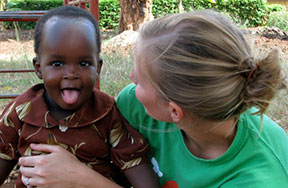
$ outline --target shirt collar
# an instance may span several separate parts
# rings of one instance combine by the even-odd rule
[[[71,115],[60,121],[56,121],[50,114],[44,99],[44,94],[45,90],[43,84],[39,84],[34,86],[21,95],[18,99],[16,109],[19,119],[21,114],[22,114],[21,118],[23,122],[36,126],[41,127],[45,127],[47,128],[62,125],[66,127],[80,127],[88,125],[94,123],[98,121],[107,115],[111,110],[115,104],[114,99],[108,95],[94,88],[92,95],[90,97],[82,107]],[[24,109],[25,109],[25,113],[22,113]]]

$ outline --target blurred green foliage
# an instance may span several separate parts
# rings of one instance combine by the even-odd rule
[[[282,11],[285,7],[281,5],[268,5],[266,0],[183,0],[183,5],[184,11],[190,11],[200,9],[214,9],[224,13],[230,17],[235,22],[248,27],[264,26],[266,25],[270,15],[275,16],[270,12],[278,12]],[[99,0],[99,7],[100,21],[99,25],[101,29],[117,29],[119,23],[120,11],[120,7],[119,0]],[[63,5],[63,0],[11,0],[8,4],[7,2],[5,9],[8,10],[48,10],[53,8],[58,7]],[[178,0],[153,0],[152,12],[155,18],[168,14],[171,14],[179,12],[178,7]],[[19,25],[21,29],[33,29],[36,23],[32,22],[20,22]],[[3,24],[7,28],[13,28],[12,22]],[[275,22],[269,22],[270,24]]]

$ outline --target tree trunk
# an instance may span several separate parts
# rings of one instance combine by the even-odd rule
[[[3,11],[4,4],[4,0],[0,0],[0,11]]]
[[[182,0],[178,0],[178,7],[179,13],[183,13],[184,11]]]
[[[4,0],[0,0],[0,11],[3,11],[4,9],[5,4]],[[0,27],[1,32],[2,31],[4,27],[3,26],[4,22],[1,22]]]
[[[143,23],[148,21],[153,20],[152,7],[152,0],[119,0],[120,4],[121,11],[120,12],[120,22],[118,32],[118,34],[126,30],[137,30]]]

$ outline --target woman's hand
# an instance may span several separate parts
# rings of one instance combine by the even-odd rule
[[[19,158],[19,164],[21,165],[20,170],[22,174],[22,181],[24,184],[28,182],[26,178],[29,178],[29,185],[33,186],[37,186],[37,188],[44,188],[57,187],[61,188],[65,187],[101,187],[105,188],[110,187],[120,187],[95,171],[91,169],[82,163],[72,154],[63,148],[59,146],[43,144],[31,144],[31,149],[48,153],[47,155],[43,155],[24,157]]]
[[[31,144],[31,148],[34,150],[43,151],[50,154],[44,155],[32,156],[28,157],[24,157],[20,158],[19,162],[20,166],[21,164],[20,171],[25,177],[30,177],[29,182],[30,186],[45,187],[61,187],[72,187],[74,186],[73,182],[78,180],[74,180],[74,175],[82,165],[77,159],[76,157],[64,149],[59,146],[48,145],[40,144]],[[23,184],[24,182],[25,184],[26,178],[22,177]]]

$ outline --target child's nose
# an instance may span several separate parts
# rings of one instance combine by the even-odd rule
[[[79,75],[77,69],[77,67],[73,66],[69,66],[68,65],[67,70],[64,75],[64,79],[79,79]]]

